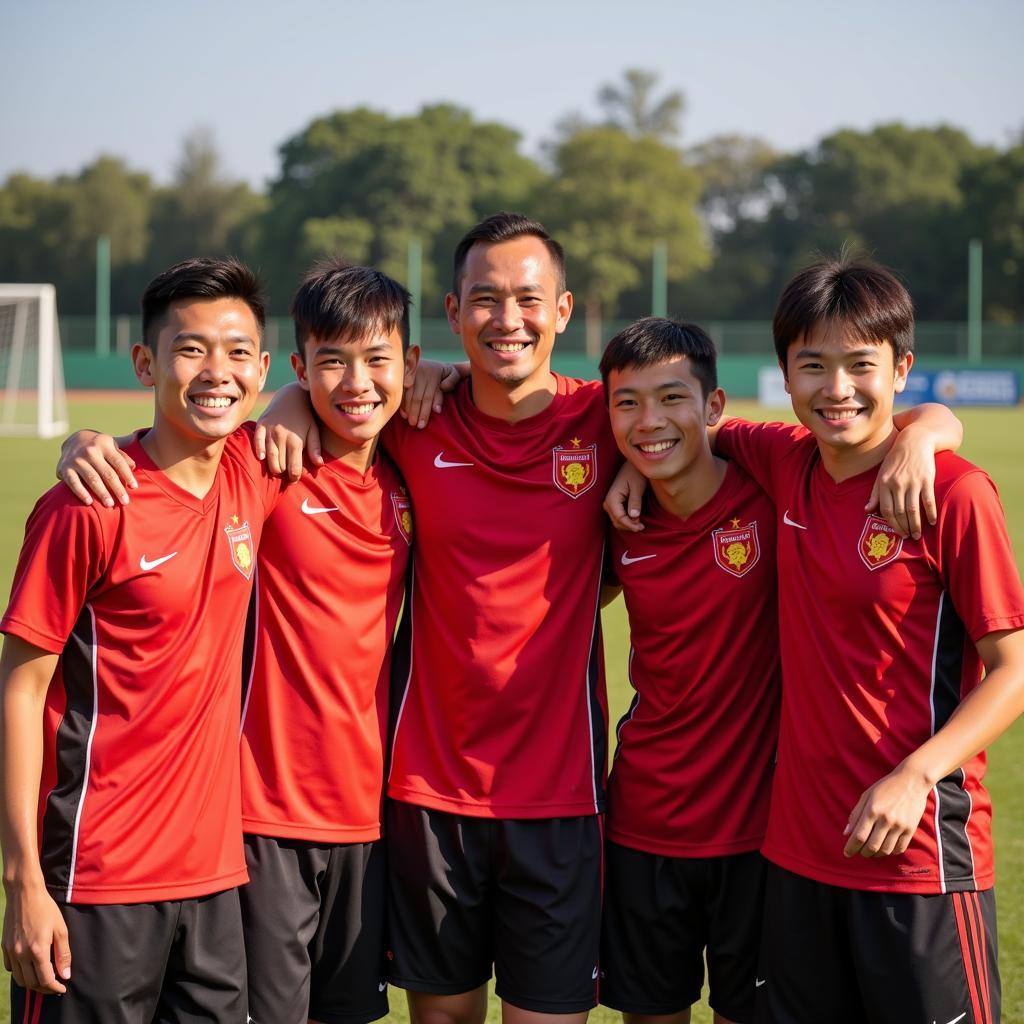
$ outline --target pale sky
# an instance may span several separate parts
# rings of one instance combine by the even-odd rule
[[[125,0],[0,0],[0,181],[16,168],[43,176],[75,171],[101,153],[115,154],[167,181],[188,130],[211,127],[228,171],[260,187],[277,172],[277,146],[322,114],[363,104],[393,114],[413,113],[427,102],[450,101],[521,131],[526,152],[534,155],[560,119],[572,110],[596,117],[596,90],[631,66],[659,72],[662,90],[682,89],[687,99],[683,141],[687,145],[721,133],[756,134],[784,150],[803,148],[841,125],[863,129],[893,119],[919,126],[950,122],[980,141],[1002,145],[1024,129],[1024,4],[1019,0],[871,0],[714,3],[586,0],[526,0],[517,4],[396,0],[346,0],[129,2]]]

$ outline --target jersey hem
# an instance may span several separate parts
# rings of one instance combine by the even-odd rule
[[[606,839],[619,845],[644,853],[679,859],[700,859],[760,851],[764,838],[764,832],[726,842],[694,844],[665,843],[621,831],[606,825]]]
[[[46,885],[48,891],[57,903],[98,905],[166,902],[204,896],[231,889],[249,881],[246,867],[226,875],[184,883],[115,888],[74,885],[71,898],[67,898],[67,886]]]
[[[924,895],[932,895],[962,891],[983,891],[994,887],[994,870],[970,878],[946,879],[944,883],[937,878],[926,878],[899,876],[891,878],[865,879],[863,875],[845,874],[778,853],[766,847],[761,850],[764,857],[777,866],[808,879],[839,888],[878,892],[897,892]]]
[[[242,833],[275,838],[298,839],[313,842],[352,844],[353,843],[374,842],[381,838],[381,828],[379,823],[372,826],[321,828],[293,822],[275,822],[243,817],[242,822]]]
[[[537,804],[505,804],[463,801],[403,789],[389,785],[387,794],[389,798],[397,801],[435,810],[472,817],[500,819],[537,819],[592,816],[605,812],[603,802]]]

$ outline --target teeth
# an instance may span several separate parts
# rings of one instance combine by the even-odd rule
[[[499,342],[492,342],[491,346],[496,352],[512,353],[522,351],[527,347],[526,343],[520,342],[503,343]]]
[[[667,440],[637,445],[642,452],[653,454],[669,449],[676,443]]]
[[[859,411],[855,409],[851,410],[821,410],[821,414],[827,421],[834,422],[839,422],[851,419],[857,415]]]
[[[340,405],[339,407],[344,414],[355,415],[365,415],[371,413],[376,406],[372,403],[367,404],[355,405]]]
[[[191,400],[200,407],[213,409],[229,407],[232,403],[232,399],[227,397],[201,396],[196,396]]]

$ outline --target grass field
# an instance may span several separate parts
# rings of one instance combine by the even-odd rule
[[[1003,1019],[1006,1024],[1024,1024],[1024,860],[1024,723],[1019,723],[992,748],[988,781],[996,807],[995,826],[1000,917],[999,924],[1000,957],[1003,980]],[[985,467],[997,482],[1006,510],[1018,565],[1024,565],[1024,471],[1021,467],[1021,438],[1024,434],[1024,408],[1009,410],[964,410],[959,413],[967,431],[962,454]],[[0,592],[7,596],[23,532],[24,521],[37,496],[52,484],[59,442],[0,438],[0,467],[4,480],[0,509]],[[70,402],[71,427],[92,426],[117,434],[149,422],[150,405],[146,395],[127,393],[123,396],[75,397]],[[609,680],[609,700],[613,722],[626,710],[631,692],[625,675],[628,637],[622,603],[618,601],[605,612],[605,640]],[[750,403],[732,402],[728,412],[756,419],[778,418]],[[392,1021],[407,1020],[403,994],[391,991]],[[618,1019],[618,1014],[601,1008],[590,1017],[602,1024]],[[694,1012],[694,1024],[709,1024],[711,1017],[705,1006]],[[5,999],[0,1007],[0,1024],[8,1024],[8,1010]],[[497,1004],[492,998],[489,1020],[499,1020]]]

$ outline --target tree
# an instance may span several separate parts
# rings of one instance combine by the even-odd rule
[[[714,235],[732,230],[741,219],[763,219],[779,196],[780,186],[771,172],[780,155],[768,142],[759,138],[733,134],[715,136],[687,150],[687,160],[700,174],[703,184],[700,206],[705,222]]]
[[[641,285],[651,262],[653,245],[660,241],[668,245],[670,280],[682,280],[707,263],[708,253],[696,207],[701,188],[699,175],[686,164],[680,152],[648,135],[637,139],[616,127],[589,127],[577,131],[553,148],[554,178],[536,198],[535,206],[548,228],[562,241],[567,253],[570,287],[583,298],[588,324],[588,348],[593,349],[602,310],[613,310],[622,294]]]
[[[598,101],[606,116],[606,124],[635,137],[649,137],[667,142],[674,140],[680,135],[682,117],[685,110],[685,98],[681,91],[671,91],[657,100],[653,93],[660,77],[654,72],[633,68],[624,71],[622,84],[606,84],[599,90]]]
[[[438,308],[447,284],[451,248],[473,222],[501,207],[521,207],[543,175],[538,166],[518,152],[519,134],[501,124],[476,122],[468,112],[449,104],[424,107],[417,115],[398,118],[364,108],[339,112],[317,119],[281,147],[282,171],[271,186],[268,209],[262,223],[262,262],[271,269],[274,295],[289,293],[309,260],[332,250],[349,259],[369,261],[402,281],[406,277],[408,240],[419,237],[424,246],[423,289],[426,308]]]

